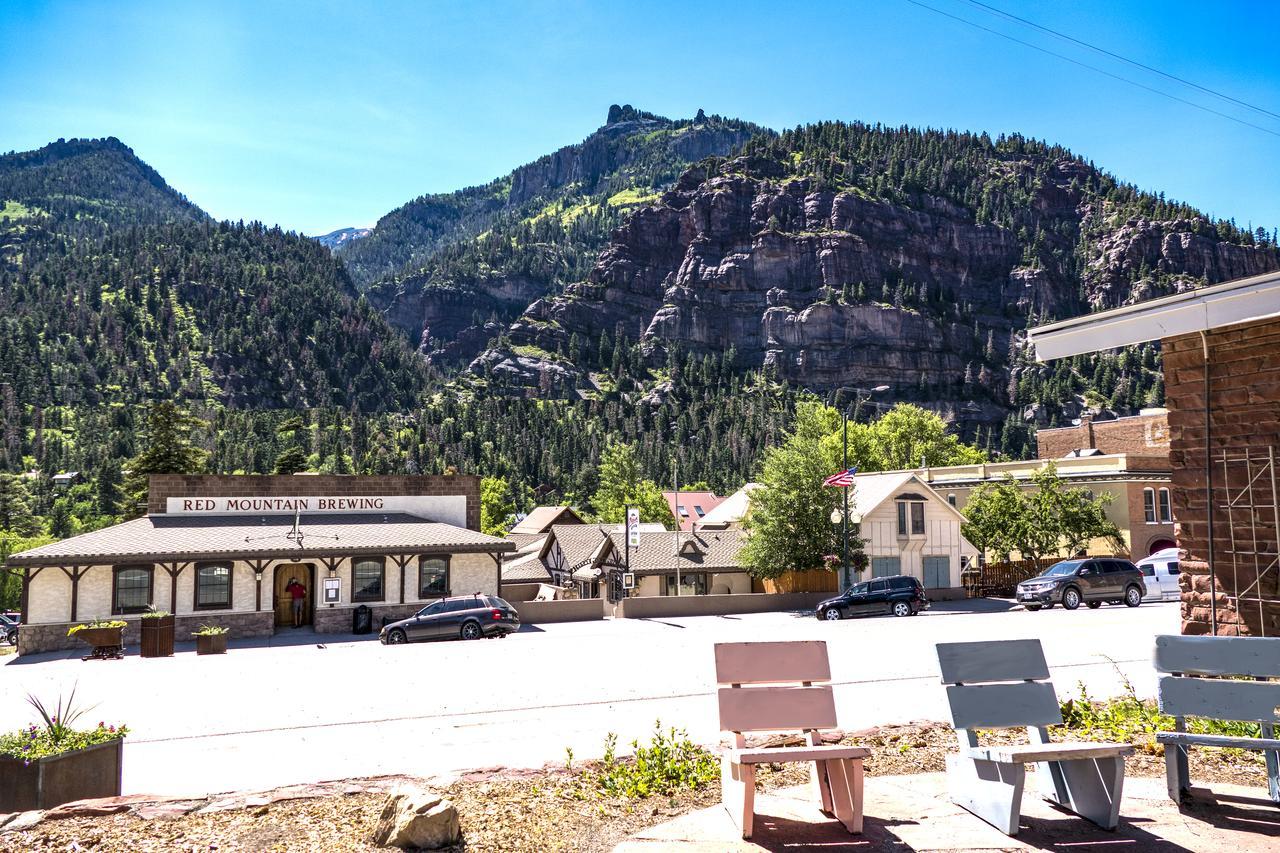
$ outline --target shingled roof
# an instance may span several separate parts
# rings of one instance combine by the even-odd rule
[[[661,574],[674,572],[677,567],[682,571],[743,571],[737,556],[746,540],[742,530],[735,529],[721,530],[703,530],[679,533],[680,551],[676,552],[676,532],[644,532],[640,534],[639,546],[630,549],[630,570],[637,574]],[[617,559],[621,562],[624,552],[624,535],[619,533],[612,536]]]
[[[12,555],[7,562],[13,566],[29,566],[95,563],[134,559],[152,561],[213,559],[231,557],[266,557],[293,558],[359,554],[398,554],[414,552],[511,552],[517,547],[509,541],[445,523],[429,522],[411,514],[353,514],[304,514],[299,525],[305,537],[299,547],[283,535],[294,526],[291,516],[221,516],[199,517],[157,514],[139,518]]]

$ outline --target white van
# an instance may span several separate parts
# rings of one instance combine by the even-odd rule
[[[1135,563],[1142,572],[1147,593],[1143,600],[1180,600],[1179,574],[1179,549],[1175,547],[1161,550]]]

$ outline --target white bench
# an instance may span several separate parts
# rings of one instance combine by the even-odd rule
[[[787,642],[722,643],[714,645],[721,731],[733,733],[735,747],[722,755],[722,801],[747,840],[753,833],[756,764],[779,762],[811,762],[811,783],[823,813],[840,821],[851,834],[862,833],[863,760],[871,751],[863,746],[823,745],[820,730],[837,727],[833,691],[830,685],[830,670],[825,641]],[[790,732],[803,731],[808,745],[747,748],[744,734],[750,732]]]
[[[1169,797],[1179,802],[1189,789],[1188,747],[1197,746],[1259,750],[1264,752],[1270,798],[1280,805],[1280,741],[1275,736],[1275,725],[1280,722],[1280,683],[1261,680],[1248,681],[1241,678],[1265,679],[1280,678],[1280,638],[1196,636],[1158,636],[1153,659],[1157,671],[1167,674],[1158,681],[1159,710],[1175,718],[1175,731],[1157,733],[1156,740],[1165,746],[1166,769]],[[1252,738],[1186,732],[1186,717],[1254,722],[1260,725],[1260,737]]]
[[[1113,743],[1050,743],[1047,727],[1063,722],[1039,639],[936,644],[937,652],[960,752],[947,758],[949,792],[953,801],[1012,837],[1018,832],[1026,763],[1036,763],[1045,798],[1109,830],[1117,827],[1123,786],[1124,756],[1133,753],[1132,745]],[[1010,746],[980,746],[975,729],[1023,727],[1027,730],[1030,743]]]

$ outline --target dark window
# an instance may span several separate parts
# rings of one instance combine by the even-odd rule
[[[878,580],[870,582],[869,591],[872,594],[887,592],[888,588],[888,582],[885,580]]]
[[[381,601],[384,597],[384,560],[379,557],[361,557],[353,559],[352,568],[352,600],[357,602],[368,601]]]
[[[1167,563],[1167,573],[1170,575],[1177,575],[1180,573],[1179,562],[1175,561]]]
[[[130,614],[143,612],[151,604],[154,568],[148,565],[114,567],[112,614]]]
[[[706,575],[702,573],[682,573],[680,577],[680,595],[703,595],[707,594]],[[666,575],[664,581],[664,595],[673,596],[677,595],[675,575]]]
[[[905,502],[897,502],[897,527],[899,536],[907,536],[907,507]]]
[[[923,503],[917,502],[911,503],[911,531],[912,535],[923,535],[925,532],[925,508]]]
[[[950,493],[947,497],[947,501],[953,508],[957,506],[957,498],[954,493]]]
[[[699,505],[694,505],[694,510],[697,515],[701,518],[705,515],[703,508]]]
[[[197,563],[195,569],[195,600],[194,605],[196,609],[229,609],[232,605],[232,565],[228,562],[218,562],[214,563]]]
[[[449,562],[449,557],[421,556],[419,560],[419,598],[423,599],[447,596],[449,589],[449,580],[448,576]]]
[[[1172,523],[1171,503],[1170,490],[1167,488],[1161,488],[1158,492],[1158,504],[1160,521],[1164,523]]]
[[[1146,523],[1156,523],[1155,494],[1153,488],[1145,488],[1143,492],[1144,515]]]
[[[420,616],[433,616],[445,612],[445,602],[437,602],[420,610],[418,614]]]

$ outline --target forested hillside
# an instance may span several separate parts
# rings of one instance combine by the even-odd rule
[[[421,362],[377,313],[357,299],[343,266],[313,241],[259,224],[215,223],[172,189],[118,140],[58,142],[39,151],[0,157],[0,384],[6,429],[29,407],[98,405],[168,399],[253,408],[337,405],[365,410],[411,408],[424,384]]]
[[[485,185],[452,193],[422,196],[383,217],[368,236],[339,244],[338,251],[371,301],[437,364],[463,366],[531,302],[585,277],[612,231],[637,207],[655,201],[690,164],[711,155],[727,155],[753,136],[770,132],[746,122],[699,113],[693,120],[673,120],[615,104],[605,125],[581,143],[560,149]]]
[[[618,341],[639,343],[647,357],[631,380],[659,395],[672,351],[695,360],[736,348],[739,368],[758,370],[786,384],[825,393],[840,388],[890,385],[889,397],[920,402],[950,417],[985,446],[1018,455],[1030,450],[1028,426],[1053,425],[1091,405],[1125,411],[1162,402],[1157,355],[1152,347],[1045,366],[1031,362],[1022,333],[1036,323],[1275,269],[1280,265],[1274,234],[1252,233],[1118,181],[1065,149],[1025,138],[827,122],[751,139],[736,157],[709,159],[690,168],[663,198],[634,212],[613,236],[584,280],[533,304],[469,370],[474,386],[516,394],[564,396],[599,393],[599,374],[610,369]]]

